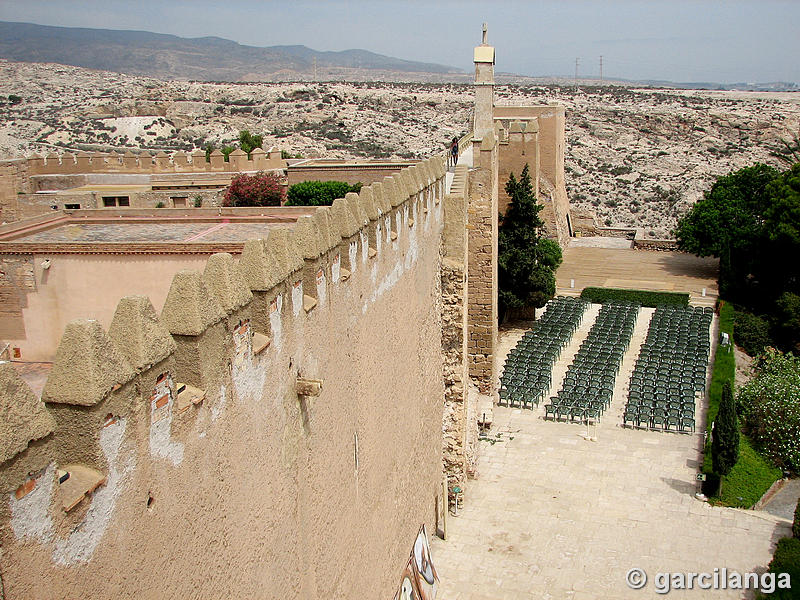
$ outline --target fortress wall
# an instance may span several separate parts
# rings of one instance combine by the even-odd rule
[[[19,194],[27,191],[23,185],[26,179],[27,162],[18,160],[16,161],[5,161],[0,164],[0,223],[10,222],[20,219],[20,209]]]
[[[124,154],[80,153],[76,155],[71,153],[53,154],[43,157],[37,156],[27,159],[30,175],[59,175],[101,173],[197,173],[251,171],[286,169],[286,161],[282,159],[280,150],[273,148],[267,152],[257,147],[249,157],[241,150],[233,151],[227,163],[218,149],[211,153],[210,161],[206,161],[205,151],[196,151],[190,154],[179,152],[168,155],[162,152],[155,155],[126,153]]]
[[[511,122],[505,140],[501,141],[498,148],[498,209],[502,215],[507,211],[510,200],[505,191],[505,184],[512,173],[518,181],[523,169],[528,164],[532,184],[537,198],[539,197],[539,151],[538,128],[535,120],[523,122],[516,120]]]
[[[465,164],[455,168],[454,178],[449,192],[444,199],[443,255],[441,276],[442,296],[442,351],[444,374],[443,463],[449,489],[458,486],[464,489],[468,465],[474,461],[475,456],[469,456],[467,438],[468,428],[478,426],[467,421],[468,386],[467,357],[467,309],[468,304],[467,235],[467,195],[469,171]]]
[[[67,323],[78,318],[96,319],[106,328],[110,326],[118,299],[124,296],[136,294],[148,296],[158,312],[162,308],[173,276],[182,269],[203,269],[207,258],[202,255],[66,254],[3,255],[0,262],[4,267],[8,261],[27,259],[32,266],[32,288],[24,288],[24,306],[15,318],[15,335],[1,336],[13,348],[19,348],[23,361],[53,361],[61,335]],[[45,271],[42,267],[43,260],[50,260],[50,268]]]
[[[366,162],[362,164],[310,164],[296,163],[287,168],[288,185],[293,185],[297,183],[316,180],[323,181],[342,181],[352,185],[359,183],[366,185],[383,180],[383,177],[395,174],[404,168],[402,164],[370,164]]]
[[[68,324],[43,394],[46,410],[8,365],[0,365],[0,377],[15,397],[0,399],[19,413],[13,435],[0,446],[0,527],[5,595],[15,598],[72,598],[77,588],[86,597],[320,598],[327,597],[390,598],[421,522],[434,532],[434,508],[441,492],[441,445],[429,442],[441,435],[442,396],[440,243],[444,217],[444,162],[434,159],[299,219],[293,229],[272,230],[266,240],[249,240],[238,262],[227,254],[212,255],[203,271],[180,271],[173,279],[159,316],[146,297],[126,297],[120,302],[107,332],[98,322],[75,320]]]
[[[493,384],[494,362],[493,355],[497,340],[497,290],[498,180],[498,146],[494,133],[490,131],[480,142],[476,142],[473,147],[473,166],[478,167],[470,173],[468,192],[467,226],[468,232],[468,339],[467,343],[469,374],[483,392],[489,392]]]
[[[494,121],[535,120],[538,127],[538,139],[539,177],[540,183],[539,196],[544,208],[541,215],[546,224],[548,237],[557,240],[562,247],[566,246],[569,235],[567,220],[569,213],[569,205],[565,185],[564,161],[565,153],[565,107],[556,105],[544,106],[494,106]],[[504,185],[503,179],[500,186]]]

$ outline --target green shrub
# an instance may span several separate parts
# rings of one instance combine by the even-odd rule
[[[165,206],[164,202],[163,201],[159,201],[155,204],[155,208],[164,208]]]
[[[335,199],[344,197],[347,193],[352,192],[358,193],[362,187],[362,183],[357,183],[351,186],[345,182],[337,181],[306,181],[289,186],[286,205],[295,206],[330,206]]]
[[[782,472],[754,449],[746,436],[740,436],[739,459],[733,468],[724,478],[720,489],[712,495],[723,505],[744,508],[749,508],[759,501],[772,485],[776,481],[782,477]]]
[[[588,300],[594,303],[603,303],[613,301],[626,301],[640,304],[647,307],[656,307],[660,305],[673,305],[688,306],[689,300],[689,293],[648,291],[610,288],[587,287],[581,292],[581,298]]]
[[[769,350],[756,364],[756,376],[741,388],[739,395],[739,402],[744,429],[761,451],[780,467],[797,471],[800,466],[800,357]]]
[[[779,540],[772,560],[769,565],[769,572],[777,574],[785,573],[789,575],[790,581],[794,583],[795,589],[800,583],[800,539],[792,537],[786,537]],[[772,599],[789,599],[797,597],[796,591],[789,589],[776,589],[775,592],[764,597]]]
[[[769,333],[769,324],[766,319],[745,311],[736,310],[734,320],[737,337],[736,338],[737,345],[744,349],[746,353],[751,356],[755,356],[761,353],[768,346],[773,345]]]
[[[796,538],[800,538],[800,500],[799,498],[794,514],[794,518],[792,528],[793,536]]]

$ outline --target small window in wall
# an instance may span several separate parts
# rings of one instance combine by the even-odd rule
[[[64,207],[67,210],[78,210],[82,207],[81,206],[80,204],[65,204]]]
[[[130,207],[130,201],[128,196],[119,196],[117,197],[103,197],[102,199],[104,207]]]
[[[183,196],[178,197],[170,197],[174,208],[187,208],[187,197]]]

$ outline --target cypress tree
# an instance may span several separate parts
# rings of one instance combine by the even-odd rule
[[[714,472],[720,476],[724,476],[728,474],[739,459],[739,427],[734,400],[731,382],[726,382],[723,387],[719,408],[714,424],[712,435],[712,460]]]
[[[531,308],[541,308],[555,293],[555,270],[563,260],[560,248],[555,242],[542,237],[541,230],[544,224],[538,213],[544,207],[536,202],[527,163],[521,173],[518,181],[512,172],[505,188],[510,201],[506,214],[499,214],[498,257],[499,315],[501,319],[508,309]]]

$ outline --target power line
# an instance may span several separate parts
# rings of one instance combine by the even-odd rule
[[[600,55],[599,68],[600,66],[600,78],[599,76],[601,83],[603,80],[603,57],[604,56]]]
[[[575,60],[575,84],[577,87],[578,81],[578,74],[579,58],[576,57]]]

